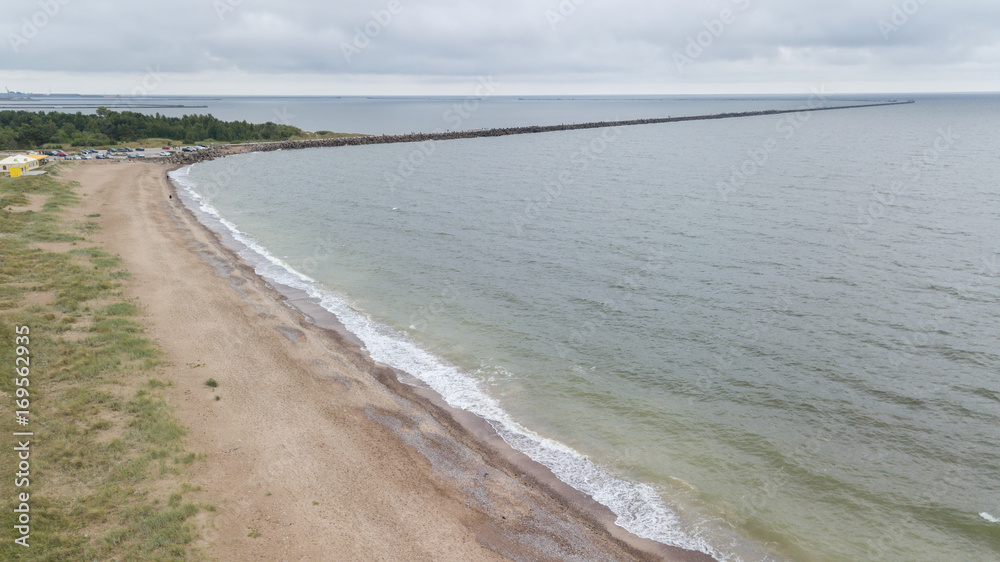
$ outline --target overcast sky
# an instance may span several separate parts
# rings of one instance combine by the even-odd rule
[[[121,2],[82,0],[31,0],[4,3],[4,44],[0,49],[0,85],[17,91],[110,94],[200,94],[333,95],[482,94],[478,78],[492,76],[496,94],[641,93],[801,93],[821,84],[836,92],[1000,91],[1000,0],[719,0],[715,1],[635,0],[363,0],[344,2],[325,0],[184,0]]]

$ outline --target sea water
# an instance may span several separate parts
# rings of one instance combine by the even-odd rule
[[[989,96],[922,98],[915,105],[438,142],[270,152],[225,158],[175,172],[175,179],[249,247],[244,255],[267,277],[309,291],[363,341],[373,359],[408,371],[438,391],[451,404],[487,418],[505,440],[617,513],[620,525],[644,537],[734,560],[994,560],[1000,557],[1000,224],[1000,99]],[[701,99],[698,112],[737,111],[732,100]],[[600,114],[633,117],[635,100],[617,100]],[[588,110],[567,99],[565,112],[587,121]],[[539,121],[526,104],[525,115],[506,115],[506,121]]]

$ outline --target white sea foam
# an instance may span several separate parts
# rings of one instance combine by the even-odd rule
[[[343,297],[327,289],[310,277],[299,272],[258,243],[255,239],[239,230],[238,226],[222,217],[211,202],[196,192],[197,184],[189,178],[190,166],[171,172],[170,177],[191,196],[202,211],[216,219],[229,230],[232,236],[253,253],[243,255],[259,275],[307,293],[338,318],[343,325],[360,339],[374,360],[409,373],[430,386],[451,406],[469,411],[486,420],[508,444],[549,468],[563,482],[589,495],[616,514],[618,525],[638,536],[681,548],[703,552],[721,560],[734,560],[709,544],[696,529],[685,528],[674,511],[666,505],[655,486],[631,482],[612,475],[567,445],[540,435],[514,420],[495,399],[483,390],[478,381],[451,364],[425,350],[403,333],[375,321],[353,306]]]
[[[990,514],[986,512],[981,512],[980,515],[981,517],[991,523],[1000,523],[1000,519],[997,518]]]

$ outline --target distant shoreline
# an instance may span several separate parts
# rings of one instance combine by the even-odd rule
[[[4,103],[6,100],[0,99],[0,110],[7,111],[17,111],[47,109],[59,110],[70,109],[97,109],[108,106],[105,104],[45,104],[23,103],[12,104]],[[113,109],[195,109],[208,108],[208,105],[153,104],[126,104],[124,105],[116,105]]]

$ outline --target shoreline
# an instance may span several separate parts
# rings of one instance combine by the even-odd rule
[[[93,183],[80,176],[100,171],[107,177],[102,207],[121,195],[130,176],[143,176],[135,195],[145,236],[172,250],[166,257],[188,262],[181,274],[187,276],[192,263],[200,264],[201,274],[192,276],[188,286],[200,292],[212,284],[210,307],[197,313],[212,316],[252,302],[256,317],[243,327],[222,322],[216,328],[257,331],[267,342],[227,335],[241,344],[274,350],[259,360],[273,362],[309,343],[310,352],[288,367],[279,360],[274,376],[282,376],[281,370],[304,371],[312,395],[268,403],[269,394],[245,377],[218,375],[220,394],[240,393],[239,404],[226,396],[214,405],[227,409],[206,416],[225,421],[223,431],[195,430],[195,441],[209,453],[210,465],[229,452],[215,440],[238,435],[237,450],[252,442],[257,450],[269,453],[274,442],[257,436],[252,426],[234,421],[255,414],[253,402],[264,402],[280,411],[302,408],[299,400],[307,401],[314,414],[300,420],[318,435],[310,437],[308,431],[297,439],[312,441],[312,447],[293,448],[304,464],[317,466],[331,481],[343,480],[345,475],[313,458],[336,438],[323,442],[323,433],[338,433],[337,415],[327,416],[326,411],[345,411],[369,433],[380,433],[378,464],[354,462],[353,471],[412,473],[408,479],[382,478],[371,484],[376,494],[385,487],[402,496],[424,490],[416,481],[429,482],[436,493],[425,502],[407,503],[407,508],[441,513],[440,530],[449,540],[434,536],[432,553],[454,552],[445,543],[462,544],[468,559],[518,558],[551,559],[580,556],[592,559],[637,560],[713,560],[707,555],[642,539],[617,526],[609,509],[557,479],[548,469],[508,446],[486,421],[469,412],[452,408],[427,386],[414,386],[408,375],[374,363],[333,315],[305,294],[262,278],[209,226],[177,199],[178,189],[165,173],[181,166],[112,166],[83,162],[68,173],[83,184],[81,191],[94,191]],[[168,342],[178,337],[163,317],[172,306],[156,295],[168,292],[180,297],[163,279],[138,272],[140,288],[128,291],[150,312],[151,334],[166,347],[175,365],[181,364]],[[226,523],[206,534],[207,548],[224,560],[267,550],[260,538],[245,544],[232,513],[222,509]],[[313,529],[306,535],[314,550],[298,551],[305,558],[343,542],[356,543],[355,534],[371,534],[335,519],[294,523],[306,527],[336,527],[339,533]],[[193,403],[190,394],[205,374],[177,368],[175,402],[181,421],[194,430],[205,419],[204,405]],[[232,478],[233,462],[230,458],[206,472],[217,473],[205,490],[243,486],[242,478]],[[269,513],[264,505],[280,500],[237,498],[227,489],[222,501],[236,512]],[[416,523],[405,523],[395,537],[380,535],[380,549],[354,552],[403,554],[394,540],[412,535],[404,529]],[[358,510],[379,512],[369,497],[373,491],[352,481]],[[348,448],[372,449],[353,429],[338,442]],[[229,357],[234,374],[258,366],[247,357]],[[128,254],[150,250],[120,232],[126,236],[116,242]],[[114,203],[122,209],[104,222],[129,220],[131,201]],[[298,498],[308,486],[286,486],[287,496]],[[320,369],[310,364],[341,362],[341,369]],[[386,455],[410,459],[382,466],[381,459]],[[206,350],[203,362],[212,367],[218,354]],[[282,327],[267,327],[277,317],[286,317]],[[289,510],[303,510],[297,505],[283,505]],[[273,551],[286,553],[287,543]],[[132,260],[122,255],[132,272]],[[147,228],[158,221],[160,230]],[[252,473],[260,478],[261,465]]]
[[[320,329],[333,332],[343,345],[352,347],[375,366],[382,368],[377,378],[384,386],[404,399],[417,401],[425,411],[457,432],[465,433],[472,441],[465,444],[470,447],[485,446],[488,450],[490,461],[506,465],[520,473],[524,483],[542,490],[566,508],[576,511],[578,516],[608,533],[608,535],[641,553],[651,554],[662,560],[713,562],[715,558],[704,553],[662,543],[636,535],[616,523],[617,517],[610,508],[598,502],[584,492],[573,487],[560,479],[547,467],[507,443],[487,420],[472,412],[449,405],[440,394],[423,381],[410,373],[372,360],[362,341],[343,324],[335,313],[323,307],[319,300],[303,291],[257,273],[253,264],[249,264],[238,254],[242,251],[254,252],[240,241],[215,217],[199,209],[197,202],[191,199],[168,174],[192,164],[169,166],[163,173],[171,187],[173,197],[183,203],[184,210],[208,232],[216,236],[220,245],[229,251],[229,258],[240,264],[274,291],[274,298],[301,314],[305,320]]]

